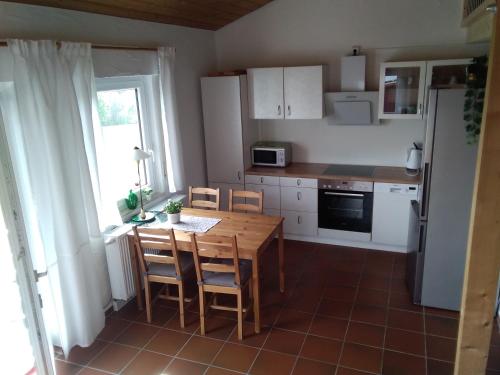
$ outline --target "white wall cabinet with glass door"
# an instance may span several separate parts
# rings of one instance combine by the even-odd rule
[[[227,208],[228,191],[230,188],[243,190],[244,184],[244,170],[250,166],[250,146],[257,140],[258,132],[256,124],[248,118],[247,90],[246,75],[237,76],[201,77],[201,85],[207,170],[208,181],[211,188],[221,188],[221,209]]]
[[[408,62],[393,62],[381,64],[380,75],[379,108],[379,119],[422,119],[426,110],[425,106],[429,89],[434,88],[440,89],[465,88],[467,66],[472,63],[472,59],[450,59],[446,60],[439,60]]]
[[[323,83],[323,66],[304,66],[301,67],[253,68],[247,70],[248,78],[248,90],[249,112],[250,118],[257,119],[320,119],[324,116]]]
[[[379,105],[379,119],[422,119],[424,110],[425,83],[427,62],[423,61],[416,61],[412,62],[398,62],[382,63],[380,70]]]

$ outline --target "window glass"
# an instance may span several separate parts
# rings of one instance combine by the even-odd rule
[[[103,143],[103,149],[97,157],[108,166],[107,173],[112,175],[107,176],[107,180],[113,182],[112,191],[115,198],[125,197],[128,191],[138,186],[137,164],[132,159],[132,151],[135,146],[144,149],[144,142],[143,129],[141,125],[140,94],[138,88],[128,88],[124,89],[97,91],[98,105],[98,113],[100,119]],[[141,183],[144,187],[149,182],[146,170],[146,163],[140,162]]]

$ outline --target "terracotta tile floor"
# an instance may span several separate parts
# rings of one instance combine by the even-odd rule
[[[405,269],[405,255],[291,241],[286,241],[286,271],[287,291],[282,295],[278,290],[276,243],[272,244],[263,261],[262,306],[261,320],[265,323],[260,334],[254,334],[250,316],[244,324],[245,339],[241,342],[237,341],[235,315],[224,313],[209,313],[207,320],[207,337],[199,337],[198,306],[194,305],[186,316],[186,329],[180,328],[175,304],[160,301],[153,308],[153,324],[146,324],[144,311],[138,311],[134,300],[119,311],[108,314],[105,327],[91,348],[74,348],[67,360],[58,354],[56,362],[57,374],[134,374],[141,375],[158,374],[173,375],[262,374],[353,375],[372,374],[395,375],[452,375],[458,324],[458,313],[412,305],[404,281]],[[487,375],[500,375],[500,329],[495,325]]]

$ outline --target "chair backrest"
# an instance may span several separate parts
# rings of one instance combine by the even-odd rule
[[[261,214],[263,213],[263,192],[245,191],[241,191],[229,189],[229,211],[234,211],[253,212]],[[235,203],[234,200],[236,198],[244,198],[246,203]],[[256,204],[247,203],[246,199],[256,200]]]
[[[177,247],[174,232],[172,229],[149,228],[142,228],[135,226],[133,227],[134,237],[134,243],[139,264],[143,275],[148,272],[148,264],[152,263],[173,264],[177,275],[181,275],[181,270],[179,262]]]
[[[220,188],[214,189],[202,187],[193,187],[189,186],[189,206],[192,208],[206,208],[211,209],[220,210]],[[197,195],[214,196],[215,198],[215,202],[210,200],[204,200],[194,199],[193,195]]]
[[[236,285],[241,285],[237,241],[235,236],[203,235],[193,234],[191,236],[192,250],[198,282],[203,282],[203,271],[207,271],[225,273],[234,273],[234,280]],[[221,259],[231,259],[233,263],[212,263],[203,261],[202,258]]]

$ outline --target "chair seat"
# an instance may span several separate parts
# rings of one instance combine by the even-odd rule
[[[169,277],[177,277],[177,275],[174,264],[150,263],[148,269],[148,275],[162,276]],[[193,258],[191,253],[182,252],[178,252],[179,263],[182,273],[184,274],[194,267],[194,263]]]
[[[203,271],[203,283],[206,285],[213,285],[229,287],[238,287],[235,283],[235,274],[233,273],[214,272],[208,271]],[[240,260],[239,263],[240,273],[240,277],[241,285],[245,284],[250,278],[252,273],[252,262],[249,260]],[[231,262],[230,260],[223,260],[222,263],[226,263]]]

